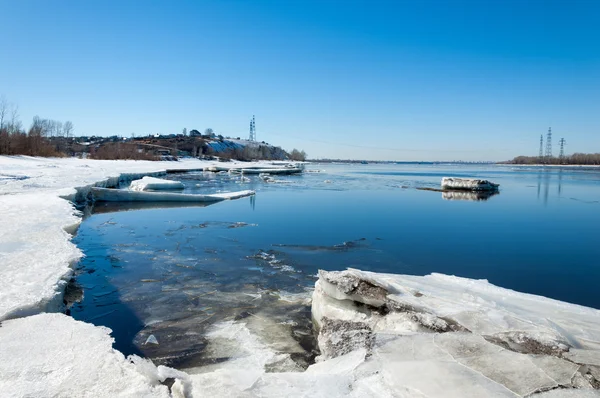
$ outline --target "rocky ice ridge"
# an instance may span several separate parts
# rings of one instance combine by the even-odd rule
[[[312,310],[315,323],[319,329],[320,360],[325,361],[365,349],[366,359],[356,370],[368,369],[379,376],[387,392],[412,391],[415,396],[431,397],[530,396],[599,396],[600,377],[600,311],[497,287],[482,280],[472,280],[436,274],[423,277],[413,276],[377,274],[350,269],[342,272],[321,272],[313,295]]]

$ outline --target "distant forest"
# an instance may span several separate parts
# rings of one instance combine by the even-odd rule
[[[520,156],[516,157],[511,161],[505,162],[509,164],[540,164],[563,165],[600,165],[600,153],[589,154],[581,153],[575,153],[571,155],[562,157],[541,157]]]

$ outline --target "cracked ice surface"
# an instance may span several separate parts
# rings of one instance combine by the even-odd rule
[[[532,396],[565,397],[598,395],[597,369],[600,316],[600,311],[588,308],[496,287],[483,280],[472,280],[435,274],[424,277],[370,273],[351,269],[343,272],[320,272],[312,304],[316,324],[321,328],[318,339],[323,361],[338,358],[356,350],[367,350],[370,356],[355,370],[369,369],[380,378],[384,390],[428,397]]]

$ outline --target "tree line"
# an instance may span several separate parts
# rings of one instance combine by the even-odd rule
[[[519,164],[532,165],[537,164],[564,165],[600,165],[600,153],[592,153],[588,154],[584,153],[575,153],[571,155],[562,157],[545,157],[519,156],[508,162],[510,164]]]
[[[48,137],[63,137],[68,138],[72,136],[74,129],[73,123],[69,121],[63,122],[50,119],[45,119],[35,116],[28,130],[24,129],[20,120],[18,106],[7,101],[5,97],[0,97],[0,155],[18,155],[41,156],[62,156],[63,154],[60,147],[51,143]]]

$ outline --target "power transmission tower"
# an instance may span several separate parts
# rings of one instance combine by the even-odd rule
[[[249,140],[252,141],[256,141],[256,132],[255,123],[255,119],[254,114],[250,122],[250,129]]]
[[[560,147],[559,159],[563,160],[564,156],[564,147],[566,144],[566,140],[563,138],[562,137],[559,141]]]
[[[552,135],[551,128],[549,128],[547,135],[546,144],[545,157],[548,159],[552,158]]]
[[[540,160],[543,159],[543,135],[540,135],[540,139],[539,154],[538,156]]]

